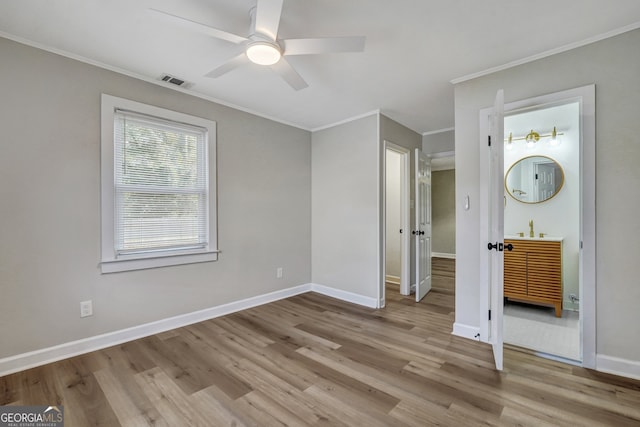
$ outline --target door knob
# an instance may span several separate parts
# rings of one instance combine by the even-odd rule
[[[505,249],[509,251],[512,251],[513,250],[513,246],[510,242],[509,244],[505,245]]]
[[[419,235],[423,235],[426,233],[423,231],[419,231],[418,233]]]

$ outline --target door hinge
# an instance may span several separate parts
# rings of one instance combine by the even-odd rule
[[[492,136],[488,135],[488,146],[491,146],[491,137]]]
[[[491,310],[488,310],[488,320],[491,320]]]

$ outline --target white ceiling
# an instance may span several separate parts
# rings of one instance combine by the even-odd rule
[[[294,92],[274,71],[252,64],[213,80],[202,76],[236,54],[238,47],[170,23],[147,9],[153,7],[244,36],[248,35],[249,20],[248,12],[256,0],[5,0],[0,3],[0,35],[148,79],[157,79],[164,72],[191,82],[193,93],[306,129],[312,130],[377,110],[420,133],[454,127],[453,80],[627,30],[640,27],[640,0],[468,0],[285,0],[279,34],[279,38],[295,38],[364,35],[367,39],[365,52],[289,57],[289,61],[309,84],[308,88]]]

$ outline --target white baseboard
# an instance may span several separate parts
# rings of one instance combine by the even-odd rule
[[[304,293],[312,290],[312,284],[306,284],[217,306],[121,330],[95,336],[9,357],[0,359],[0,376],[6,375],[71,357],[163,332],[229,314]],[[337,294],[330,296],[341,297]]]
[[[386,275],[386,282],[394,284],[400,285],[401,280],[400,277],[392,275]]]
[[[317,284],[305,284],[198,311],[129,328],[26,353],[0,359],[0,376],[6,375],[115,345],[229,314],[311,291],[370,308],[379,308],[377,299]],[[640,361],[636,361],[603,355],[597,355],[597,370],[604,372],[640,380]],[[479,328],[454,322],[452,334],[458,336],[478,341]]]
[[[379,308],[377,299],[363,296],[345,291],[316,284],[305,284],[229,303],[125,329],[95,336],[5,358],[0,359],[0,376],[6,375],[105,348],[170,330],[244,310],[293,296],[312,291],[348,302],[373,308]]]
[[[446,253],[432,252],[432,258],[434,257],[439,258],[456,259],[456,255],[455,253],[451,254],[452,253]]]
[[[453,328],[452,334],[458,336],[465,338],[471,339],[477,341],[479,341],[480,328],[462,324],[458,323],[454,323]]]
[[[603,372],[635,379],[640,381],[640,361],[636,361],[598,354],[596,357],[596,370]]]
[[[311,291],[315,292],[342,300],[348,302],[372,308],[378,308],[378,300],[375,298],[368,297],[361,295],[338,289],[329,287],[323,285],[317,284],[311,284]]]

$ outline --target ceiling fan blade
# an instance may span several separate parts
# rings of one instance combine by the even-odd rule
[[[258,0],[255,15],[255,32],[268,37],[275,42],[277,36],[283,3],[283,0]]]
[[[212,37],[238,44],[248,41],[246,37],[239,36],[204,24],[157,9],[150,8],[149,10],[156,13],[160,16],[169,21],[174,25],[180,25],[190,30],[199,32]]]
[[[282,58],[276,63],[270,67],[275,71],[295,90],[300,90],[309,86],[304,80],[297,72],[289,63],[286,59]]]
[[[362,35],[357,37],[338,37],[318,38],[296,39],[281,40],[284,50],[284,55],[297,55],[318,54],[348,52],[360,52],[364,51],[366,38]]]
[[[243,51],[242,53],[234,57],[225,63],[213,70],[206,74],[205,77],[215,78],[219,77],[228,72],[245,64],[249,63],[249,59]]]

